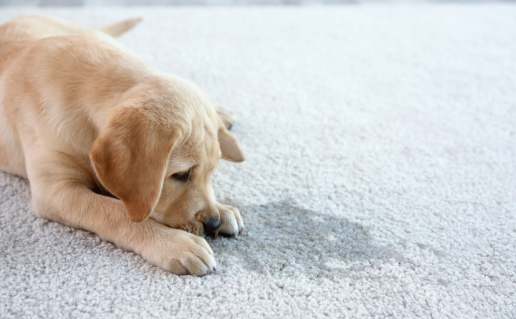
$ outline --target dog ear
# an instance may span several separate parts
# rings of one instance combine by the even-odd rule
[[[243,151],[241,146],[237,138],[231,133],[222,125],[218,131],[218,140],[220,145],[220,149],[222,154],[222,158],[236,162],[243,162],[245,159]]]
[[[170,154],[175,143],[179,138],[179,132],[174,133],[171,128],[167,129],[154,124],[135,108],[127,108],[122,112],[118,112],[94,142],[90,152],[90,158],[98,178],[106,189],[122,201],[125,207],[128,217],[135,222],[143,221],[151,214],[160,196]]]

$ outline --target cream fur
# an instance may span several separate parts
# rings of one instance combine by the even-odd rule
[[[235,236],[242,233],[244,225],[238,209],[217,203],[213,194],[210,176],[221,156],[234,161],[243,161],[243,154],[236,138],[227,131],[228,115],[224,112],[219,116],[206,94],[193,83],[158,71],[125,50],[114,38],[135,25],[140,20],[131,19],[103,27],[104,32],[43,16],[23,16],[5,23],[0,29],[0,168],[29,179],[33,198],[33,208],[38,215],[74,227],[89,230],[125,249],[136,252],[152,263],[175,273],[202,275],[214,271],[216,265],[212,250],[201,236],[207,221],[221,220],[220,232]]]

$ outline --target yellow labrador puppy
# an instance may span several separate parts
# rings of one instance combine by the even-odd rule
[[[230,120],[224,112],[219,116],[205,93],[192,82],[157,71],[124,49],[114,38],[134,26],[139,20],[131,19],[96,30],[48,17],[32,15],[19,17],[0,26],[0,169],[29,179],[32,193],[32,207],[38,216],[90,231],[126,250],[134,251],[150,262],[174,273],[202,275],[215,271],[216,264],[211,248],[200,235],[210,232],[220,232],[235,236],[242,234],[244,225],[238,209],[218,203],[214,196],[210,176],[220,157],[239,162],[245,160],[238,141],[226,128]]]

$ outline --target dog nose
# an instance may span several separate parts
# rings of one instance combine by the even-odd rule
[[[204,220],[203,222],[204,232],[207,233],[215,231],[220,228],[221,222],[220,218],[219,216],[213,217],[215,216],[211,216]]]

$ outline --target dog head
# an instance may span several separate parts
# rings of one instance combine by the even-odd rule
[[[90,159],[98,178],[105,188],[123,202],[129,218],[135,222],[142,221],[150,216],[163,224],[199,235],[216,229],[221,225],[211,181],[211,174],[221,157],[237,162],[244,161],[243,153],[236,137],[227,130],[205,93],[191,82],[170,76],[145,81],[125,94],[123,102],[111,110],[106,124],[93,144],[90,153]]]

